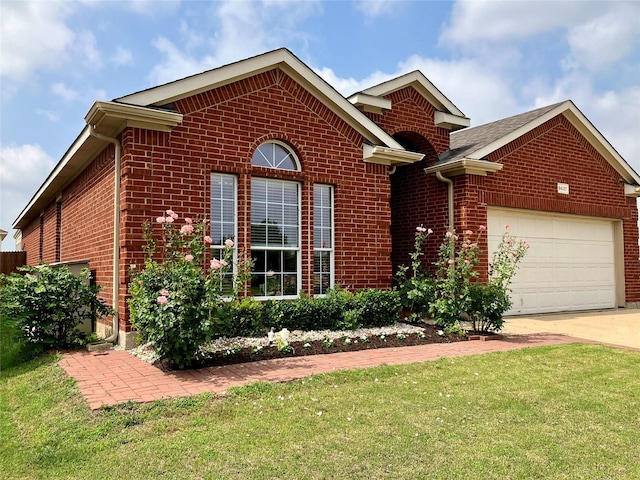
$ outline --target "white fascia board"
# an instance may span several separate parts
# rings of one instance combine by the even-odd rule
[[[625,191],[625,195],[631,197],[640,197],[640,186],[636,185],[625,184],[624,187]]]
[[[404,149],[400,144],[347,100],[317,74],[288,50],[283,48],[199,74],[116,99],[117,102],[146,106],[153,105],[159,106],[256,75],[278,67],[309,91],[368,140],[372,143],[380,143],[393,148]]]
[[[491,143],[475,151],[469,153],[469,156],[475,159],[482,159],[502,147],[512,142],[558,115],[563,114],[574,126],[614,168],[627,182],[640,184],[640,177],[575,105],[572,101],[568,100],[541,116]]]
[[[85,116],[86,123],[90,125],[95,126],[98,133],[113,137],[119,134],[121,130],[128,126],[131,127],[136,127],[159,131],[168,132],[173,128],[182,122],[183,115],[176,112],[149,108],[113,102],[96,101]]]
[[[412,86],[424,97],[440,111],[461,117],[466,118],[463,112],[458,109],[424,74],[417,70],[401,76],[367,89],[363,90],[363,93],[376,96],[384,96],[408,86]]]
[[[380,114],[385,110],[389,110],[392,108],[392,104],[391,100],[383,97],[376,96],[365,94],[360,92],[348,97],[349,101],[358,108],[363,110],[363,111]]]
[[[466,174],[486,176],[489,173],[495,173],[503,168],[503,164],[498,163],[485,160],[480,160],[467,158],[463,158],[450,162],[440,164],[425,168],[424,171],[427,174],[434,174],[438,171],[446,176],[454,176]]]
[[[436,126],[448,129],[454,131],[469,127],[470,125],[470,119],[466,117],[463,117],[440,111],[436,111],[434,120]]]
[[[420,153],[407,151],[402,149],[396,149],[380,146],[363,144],[363,158],[365,162],[391,166],[412,164],[421,160],[424,158],[424,154]]]

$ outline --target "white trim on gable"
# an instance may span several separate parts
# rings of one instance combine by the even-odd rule
[[[297,82],[357,131],[370,143],[383,145],[394,149],[405,150],[402,146],[373,121],[371,120],[287,49],[283,48],[273,51],[172,82],[118,98],[114,101],[143,106],[162,106],[181,99],[251,77],[257,74],[278,68]]]
[[[478,160],[484,159],[490,154],[502,147],[512,142],[558,115],[564,115],[574,126],[612,166],[622,177],[624,181],[633,184],[640,184],[640,177],[620,155],[606,139],[584,115],[571,100],[567,100],[534,120],[477,150],[468,153],[466,157]]]
[[[364,90],[350,97],[350,101],[360,94],[365,94],[371,96],[383,97],[401,89],[411,86],[430,103],[441,113],[446,114],[447,122],[450,126],[444,127],[456,130],[470,126],[470,120],[432,83],[421,72],[416,70]],[[437,123],[442,120],[436,120]]]

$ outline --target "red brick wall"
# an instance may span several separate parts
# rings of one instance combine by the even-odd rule
[[[446,231],[448,220],[447,185],[432,176],[427,176],[423,170],[437,160],[437,156],[449,149],[449,131],[435,126],[434,120],[435,108],[412,88],[408,87],[388,95],[392,102],[392,109],[381,114],[368,114],[372,119],[407,149],[425,154],[425,158],[416,164],[398,167],[391,177],[391,212],[392,224],[391,228],[393,247],[392,257],[394,272],[400,264],[408,265],[410,261],[409,255],[414,249],[415,228],[420,225],[433,230],[434,234],[428,239],[424,266],[430,266],[435,259],[439,241]]]
[[[238,247],[248,248],[250,236],[250,186],[252,176],[271,177],[299,181],[302,186],[302,288],[309,293],[313,288],[313,183],[332,184],[335,188],[335,282],[350,288],[389,287],[391,277],[390,204],[390,182],[387,168],[362,161],[362,137],[325,106],[279,70],[273,70],[243,81],[175,102],[174,108],[184,115],[183,123],[166,134],[130,128],[123,131],[123,188],[122,223],[126,236],[122,252],[123,265],[142,261],[141,223],[145,220],[153,220],[167,208],[172,208],[182,216],[208,219],[210,206],[210,172],[234,173],[238,179]],[[299,173],[251,166],[251,157],[256,147],[272,138],[284,141],[294,149],[303,168]]]
[[[502,170],[484,177],[471,176],[456,178],[456,189],[462,188],[462,198],[456,202],[457,214],[463,228],[475,229],[480,224],[486,224],[487,205],[591,216],[623,220],[624,233],[626,302],[640,302],[640,273],[637,224],[638,214],[635,199],[624,196],[624,185],[620,181],[620,176],[610,165],[586,140],[562,114],[549,121],[490,155],[488,159],[505,165]],[[557,194],[557,182],[570,184],[570,195]]]

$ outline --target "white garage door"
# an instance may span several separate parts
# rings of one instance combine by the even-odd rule
[[[511,285],[513,305],[508,315],[513,315],[616,307],[615,263],[614,258],[614,227],[611,221],[567,215],[554,215],[529,211],[488,209],[488,237],[490,257],[497,248],[504,230],[505,224],[509,224],[511,233],[521,239],[526,240],[531,245]]]

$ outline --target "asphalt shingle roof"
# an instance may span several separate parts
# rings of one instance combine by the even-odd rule
[[[492,143],[527,124],[542,116],[564,102],[560,102],[547,106],[543,107],[527,112],[472,128],[461,130],[452,134],[450,142],[450,150],[443,154],[439,163],[449,162],[469,156],[472,153]]]

